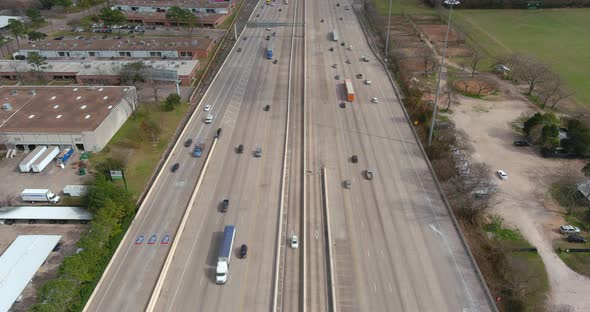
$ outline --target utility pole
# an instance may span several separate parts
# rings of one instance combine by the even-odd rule
[[[393,0],[390,0],[389,3],[388,23],[387,30],[386,40],[385,51],[385,62],[389,61],[388,60],[388,48],[390,32],[391,22],[392,1]]]

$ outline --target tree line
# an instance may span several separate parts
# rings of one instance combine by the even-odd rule
[[[524,9],[528,8],[529,3],[538,3],[541,8],[551,8],[574,7],[590,7],[590,0],[545,0],[541,1],[529,0],[462,0],[459,9]],[[437,7],[444,6],[444,0],[425,0],[426,4],[433,7]]]

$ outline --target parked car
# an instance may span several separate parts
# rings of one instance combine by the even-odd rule
[[[179,163],[175,163],[171,168],[171,172],[175,172],[177,171],[179,167]]]
[[[241,245],[240,250],[240,257],[241,259],[245,259],[247,256],[247,254],[248,248],[246,244],[242,244],[244,245]]]
[[[507,173],[503,170],[499,170],[498,169],[497,174],[501,180],[507,180],[508,178]]]
[[[560,227],[560,232],[563,234],[578,234],[580,233],[580,229],[577,227],[570,225],[563,225],[561,226]]]
[[[184,146],[187,147],[188,147],[192,145],[192,139],[188,138],[190,139],[188,139],[184,142]]]
[[[530,146],[530,143],[528,141],[524,140],[516,140],[515,142],[514,140],[514,145],[517,146]]]
[[[243,144],[239,144],[236,150],[238,154],[241,154],[242,153],[244,149],[244,145]]]
[[[576,243],[586,243],[587,241],[584,237],[577,235],[570,235],[567,237],[567,241],[569,242]]]
[[[368,169],[366,170],[365,171],[365,178],[368,180],[372,180],[374,176],[374,175],[373,171],[372,171]]]
[[[228,211],[229,205],[229,199],[224,199],[222,202],[221,208],[221,212],[223,212],[224,213]]]
[[[255,150],[254,156],[257,157],[261,157],[262,155],[262,151],[261,147],[257,147]]]

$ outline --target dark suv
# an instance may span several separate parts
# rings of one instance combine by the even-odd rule
[[[171,168],[171,172],[175,172],[177,171],[179,167],[179,163],[175,163]]]
[[[244,245],[241,245],[240,249],[240,253],[239,255],[241,259],[245,259],[247,256],[247,254],[248,248],[246,244],[242,244]]]
[[[224,213],[228,211],[229,205],[229,201],[228,199],[224,199],[222,202],[221,211],[222,212]]]
[[[567,237],[567,241],[569,242],[576,243],[586,243],[587,241],[584,237],[577,235],[570,235]]]
[[[188,139],[184,142],[184,146],[187,147],[188,147],[192,145],[192,139],[188,138],[190,139]]]

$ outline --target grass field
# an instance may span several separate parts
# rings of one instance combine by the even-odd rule
[[[423,1],[419,0],[391,0],[392,6],[392,14],[400,14],[404,13],[409,14],[435,14],[435,10],[425,5]],[[381,15],[387,15],[388,13],[390,0],[364,0],[366,1],[370,1],[377,9]]]
[[[513,52],[520,52],[533,55],[550,64],[563,78],[571,89],[575,92],[575,96],[582,104],[590,106],[590,81],[588,77],[590,53],[590,42],[587,38],[590,27],[590,9],[548,9],[544,10],[459,10],[453,11],[454,25],[468,34],[469,38],[476,41],[491,55],[501,55]]]

